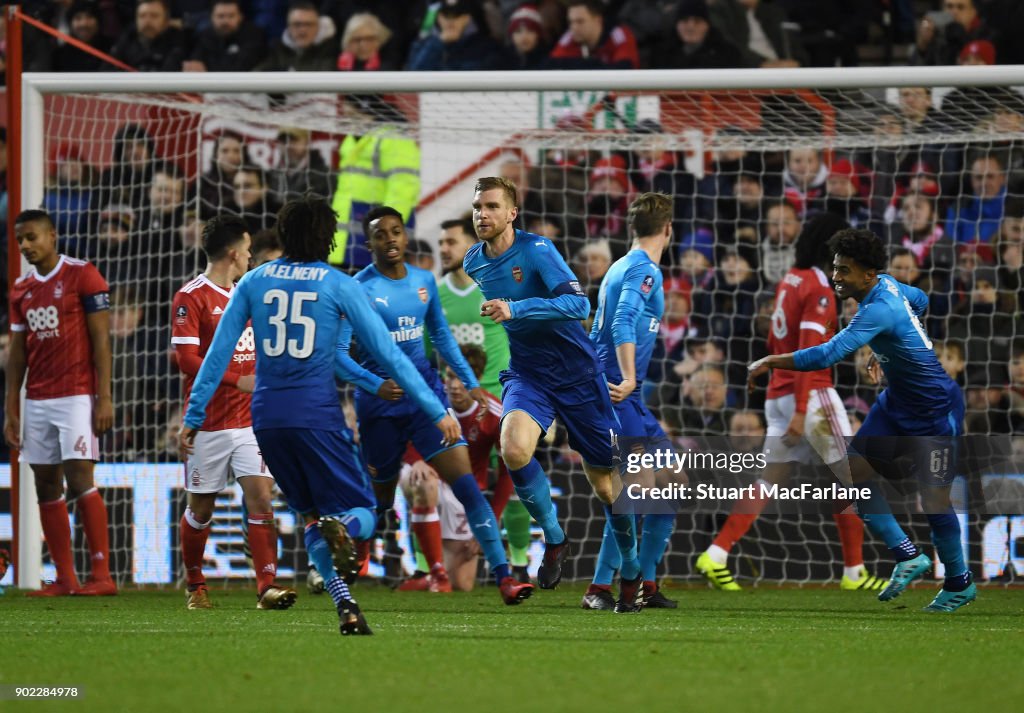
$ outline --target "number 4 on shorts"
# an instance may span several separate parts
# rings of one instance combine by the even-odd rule
[[[88,453],[88,448],[86,440],[84,436],[79,436],[74,446],[73,450],[78,453],[84,458]]]

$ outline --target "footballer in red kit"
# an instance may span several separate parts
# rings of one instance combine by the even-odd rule
[[[195,436],[195,446],[185,465],[185,485],[189,502],[179,526],[183,563],[186,569],[188,610],[213,608],[201,566],[217,494],[227,487],[231,474],[240,482],[246,509],[246,534],[257,579],[258,609],[287,609],[296,601],[296,591],[276,584],[277,535],[272,508],[273,479],[265,464],[252,429],[251,394],[255,386],[255,342],[251,326],[242,333],[221,383],[209,403],[203,429]],[[233,290],[234,282],[248,271],[251,239],[244,221],[233,216],[217,216],[204,226],[201,246],[207,258],[206,271],[184,285],[175,295],[172,305],[172,343],[184,380],[186,405],[195,379]]]
[[[766,465],[761,479],[771,485],[786,482],[797,465],[826,465],[842,485],[851,483],[845,445],[853,433],[844,406],[834,387],[831,369],[808,372],[773,369],[765,406],[767,426],[764,454]],[[777,285],[767,350],[772,354],[784,354],[826,343],[836,333],[837,307],[832,286],[824,271],[832,260],[826,244],[833,234],[847,226],[842,218],[823,213],[806,224],[795,244],[795,264]],[[730,515],[710,547],[697,560],[697,568],[719,589],[736,592],[739,588],[726,564],[728,551],[747,532],[766,504],[766,498],[737,500]],[[850,511],[834,514],[844,554],[844,572],[841,582],[841,589],[880,589],[886,582],[866,572],[862,556],[863,524],[857,515]]]
[[[97,437],[111,428],[113,421],[109,311],[109,287],[93,264],[58,254],[55,224],[44,210],[27,210],[16,216],[15,235],[22,255],[32,267],[10,290],[11,330],[4,431],[8,444],[20,449],[33,470],[43,532],[58,579],[27,596],[110,595],[118,593],[109,571],[109,544],[107,508],[94,483],[93,471],[98,455]],[[67,504],[74,502],[89,545],[91,573],[85,584],[80,585],[75,571]],[[20,416],[20,391],[27,374],[25,407]]]

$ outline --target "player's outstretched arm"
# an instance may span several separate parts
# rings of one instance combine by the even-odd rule
[[[250,273],[240,280],[233,293],[215,331],[212,341],[196,377],[190,396],[187,410],[184,416],[182,434],[186,435],[185,429],[199,430],[206,418],[206,407],[223,378],[224,373],[235,350],[238,340],[251,316],[248,292],[249,281],[245,278],[254,273]]]
[[[26,336],[23,324],[16,324],[11,327],[6,370],[6,389],[4,435],[6,441],[11,447],[20,448],[20,403],[21,389],[27,369]]]
[[[452,368],[468,390],[472,391],[480,386],[476,377],[455,340],[443,311],[435,284],[431,283],[428,288],[429,296],[428,306],[425,320],[428,333],[432,344],[447,364]]]
[[[348,318],[342,318],[339,333],[334,364],[335,377],[342,381],[353,384],[372,394],[378,393],[385,380],[369,371],[356,362],[351,356],[352,326]]]
[[[538,270],[545,285],[553,297],[533,297],[508,303],[512,319],[565,320],[582,320],[588,318],[590,311],[590,303],[575,276],[548,240],[535,241],[530,247],[528,255],[534,267]]]
[[[342,308],[361,347],[367,349],[379,364],[388,370],[403,389],[415,399],[422,410],[429,415],[434,423],[439,423],[449,417],[444,407],[420,375],[413,364],[394,342],[384,322],[368,302],[361,286],[354,281],[340,282]]]
[[[94,429],[97,435],[107,432],[113,424],[112,383],[112,358],[110,336],[110,321],[108,308],[86,313],[86,323],[90,339],[93,365],[97,376],[97,389],[93,415]]]

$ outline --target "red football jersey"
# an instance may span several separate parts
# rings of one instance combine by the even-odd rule
[[[197,370],[193,370],[182,364],[182,353],[190,347],[195,347],[200,358],[205,357],[222,314],[228,303],[231,292],[216,285],[204,275],[200,275],[179,289],[175,296],[172,308],[172,341],[179,353],[179,362],[184,378],[186,407]],[[255,342],[251,325],[241,335],[222,381],[209,403],[203,430],[211,431],[251,427],[251,395],[234,388],[239,377],[255,374]]]
[[[837,313],[834,292],[824,272],[818,268],[804,269],[792,268],[778,285],[768,344],[769,352],[774,355],[783,354],[818,345],[827,341],[834,335]],[[805,373],[773,368],[767,395],[769,399],[796,393],[798,410],[803,413],[810,389],[833,387],[831,368]]]
[[[480,406],[474,401],[473,406],[466,412],[457,414],[464,438],[467,442],[473,473],[481,490],[486,490],[490,484],[488,479],[492,449],[500,449],[500,421],[502,413],[502,403],[496,398],[487,392],[488,410],[482,419],[478,420],[477,416]],[[505,465],[499,460],[499,475]]]
[[[109,285],[92,264],[61,255],[54,270],[41,277],[34,268],[17,280],[10,293],[11,331],[26,332],[27,374],[27,399],[39,400],[79,395],[95,395],[96,376],[92,358],[92,349],[86,318],[87,313],[109,309]]]

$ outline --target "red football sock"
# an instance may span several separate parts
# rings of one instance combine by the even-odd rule
[[[443,566],[443,551],[439,516],[435,507],[412,507],[411,526],[429,567],[440,562]]]
[[[71,534],[70,525],[65,498],[61,496],[58,500],[39,503],[39,508],[42,528],[51,559],[56,568],[58,580],[74,588],[78,588],[78,581],[75,571],[71,547]]]
[[[108,515],[104,501],[97,488],[92,488],[77,498],[76,503],[82,522],[90,552],[91,570],[92,579],[99,581],[110,579],[109,552]]]
[[[209,532],[209,523],[199,523],[194,517],[190,509],[186,509],[185,513],[182,517],[179,525],[179,529],[183,564],[186,571],[187,583],[191,588],[205,583],[205,578],[202,571],[203,557]]]
[[[369,569],[369,565],[371,552],[372,540],[368,539],[367,540],[357,541],[356,546],[360,564],[359,576],[367,576]]]
[[[495,485],[491,504],[497,521],[500,522],[502,514],[514,490],[514,487],[510,476],[504,467],[500,467],[498,479]]]
[[[863,557],[862,548],[864,536],[863,531],[863,522],[858,515],[852,513],[834,514],[833,517],[837,526],[843,553],[845,567],[855,567],[863,564]]]
[[[266,588],[274,584],[276,574],[277,554],[277,532],[273,512],[259,514],[250,514],[248,518],[248,539],[252,555],[254,568],[256,572],[258,594],[262,593]]]
[[[751,499],[742,499],[735,502],[729,516],[713,542],[716,545],[728,551],[745,535],[753,523],[757,519],[767,503],[767,499],[758,497]]]

